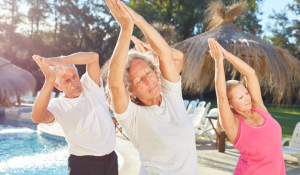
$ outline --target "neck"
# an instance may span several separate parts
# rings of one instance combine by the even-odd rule
[[[145,106],[151,106],[156,105],[160,106],[162,101],[162,99],[161,95],[158,96],[152,99],[146,99],[148,100],[140,99],[140,100],[142,104],[140,105]]]
[[[251,109],[246,111],[240,112],[238,112],[236,113],[244,119],[251,119],[252,117],[252,113]]]

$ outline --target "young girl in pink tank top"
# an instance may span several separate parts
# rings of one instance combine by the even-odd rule
[[[246,63],[225,50],[218,42],[213,39],[208,40],[210,52],[215,61],[215,76],[216,90],[219,112],[219,120],[222,127],[226,132],[228,137],[233,143],[236,149],[241,153],[235,170],[233,175],[285,175],[285,166],[283,157],[281,141],[282,137],[282,132],[279,124],[268,112],[263,103],[259,82],[254,70]],[[224,64],[223,65],[224,57],[237,68],[241,74],[245,76],[247,87],[238,81],[234,80],[225,81]]]

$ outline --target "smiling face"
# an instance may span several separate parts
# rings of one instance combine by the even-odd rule
[[[243,84],[238,84],[227,92],[228,99],[230,107],[234,109],[235,111],[239,113],[242,112],[249,110],[252,108],[251,99],[251,97],[248,91]]]
[[[137,98],[142,101],[145,101],[153,99],[159,96],[161,91],[161,86],[158,79],[156,74],[155,73],[143,60],[139,59],[136,59],[132,61],[132,62],[129,69],[130,79],[132,83],[131,92],[132,92],[132,96],[133,98]]]
[[[59,70],[61,71],[57,72],[57,77],[59,81],[58,84],[56,82],[54,85],[57,89],[64,92],[67,99],[68,98],[75,98],[79,96],[82,92],[82,85],[80,79],[78,75],[77,69],[71,68],[66,68],[68,69]]]

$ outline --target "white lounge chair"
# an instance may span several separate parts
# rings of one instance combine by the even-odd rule
[[[295,156],[297,156],[298,160],[298,164],[300,165],[300,122],[298,122],[293,132],[292,138],[285,138],[282,140],[282,144],[283,146],[285,142],[289,141],[289,146],[284,146],[282,147],[283,153],[291,154]]]
[[[197,107],[199,107],[203,106],[204,107],[206,103],[205,101],[201,101],[199,102]]]
[[[205,137],[211,141],[212,141],[216,138],[216,134],[213,128],[208,119],[207,118],[204,125],[205,126],[200,129],[202,130],[199,130],[196,134],[196,139],[200,137]],[[207,117],[212,116],[218,116],[218,108],[215,108],[211,109],[208,115],[207,116]],[[214,127],[215,128],[217,128],[217,120],[211,120]]]
[[[55,97],[56,93],[54,92],[52,92],[51,95],[51,99]]]
[[[196,127],[198,127],[194,129],[199,130],[199,129],[201,130],[205,129],[205,125],[207,120],[209,120],[205,117],[208,115],[207,112],[211,105],[210,101],[204,108],[204,105],[200,105],[200,108],[199,106],[195,109],[194,114],[195,112],[197,116],[193,116],[193,117],[197,117],[197,121],[198,123],[192,126]],[[190,118],[191,118],[193,114],[189,114]],[[197,113],[196,111],[197,109]],[[201,113],[200,111],[201,109]],[[200,113],[202,114],[199,114]]]
[[[205,109],[202,105],[201,107],[196,107],[196,109],[195,109],[193,114],[189,114],[189,119],[190,117],[193,127],[194,125],[195,130],[199,130],[197,129],[202,126],[198,126],[200,125],[200,122],[202,118],[205,114]]]
[[[184,103],[186,110],[189,104],[189,101],[187,100],[183,100],[184,102]]]
[[[191,101],[189,105],[192,105],[192,109],[191,109],[190,113],[187,114],[193,114],[194,111],[197,106],[198,102],[194,100],[192,101]]]
[[[36,95],[36,97],[33,97],[33,101],[30,102],[33,103],[34,103],[38,96],[39,96],[40,92],[39,90]]]
[[[192,105],[190,104],[187,109],[187,113],[189,114],[192,108]]]
[[[22,97],[21,96],[21,101],[25,103],[30,103],[28,102],[33,101],[33,93],[34,92],[30,91],[29,92]]]
[[[205,109],[204,115],[202,117],[199,124],[204,126],[206,122],[207,118],[205,117],[209,114],[207,114],[209,109],[211,105],[210,101],[209,103],[206,104]]]
[[[58,94],[58,98],[62,96],[64,93],[65,92],[61,92]]]

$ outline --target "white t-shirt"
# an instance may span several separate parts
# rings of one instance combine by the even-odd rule
[[[130,101],[127,110],[122,114],[114,114],[127,133],[134,146],[138,149],[142,166],[141,168],[140,175],[151,175],[155,174],[164,175],[194,175],[198,174],[198,168],[194,129],[188,116],[183,102],[181,88],[181,80],[177,83],[171,83],[162,77],[161,83],[162,87],[162,101],[160,106],[155,105],[153,106],[139,106]]]
[[[79,97],[73,99],[69,99],[62,96],[59,98],[54,98],[51,100],[47,109],[56,117],[54,122],[58,122],[61,126],[64,132],[66,140],[68,144],[68,152],[73,155],[80,156],[88,155],[101,156],[111,153],[115,148],[116,142],[115,129],[114,124],[108,110],[108,106],[105,101],[105,97],[102,80],[100,78],[101,86],[100,88],[90,77],[86,72],[81,79],[83,90]]]

